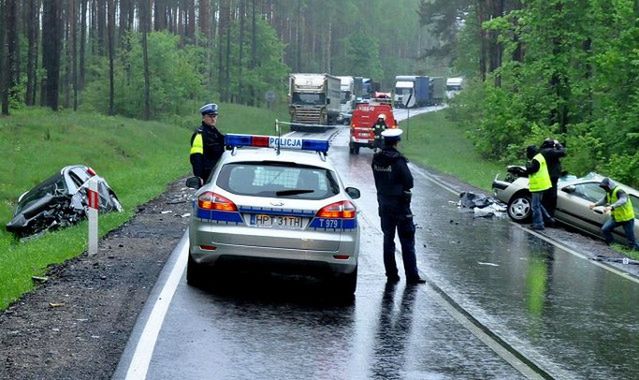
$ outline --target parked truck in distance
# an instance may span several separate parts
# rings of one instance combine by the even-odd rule
[[[336,125],[340,112],[340,79],[329,74],[299,73],[290,74],[289,81],[289,111],[291,118],[291,130],[309,130]]]
[[[354,77],[354,93],[356,100],[356,102],[365,100],[370,99],[372,94],[376,91],[379,91],[380,83],[374,81],[370,78],[362,77]]]
[[[429,105],[439,105],[445,102],[446,96],[446,79],[442,77],[430,77],[430,91],[431,95]]]
[[[337,76],[340,80],[340,115],[337,121],[347,125],[351,123],[350,122],[352,113],[355,106],[354,79],[352,76]]]
[[[430,95],[430,79],[426,76],[409,76],[403,75],[395,77],[395,98],[394,96],[395,107],[402,108],[424,107],[431,102]]]
[[[450,77],[446,79],[446,84],[447,98],[451,98],[457,94],[458,92],[462,90],[463,86],[463,78],[461,77]]]

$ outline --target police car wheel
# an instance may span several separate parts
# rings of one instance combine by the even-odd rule
[[[186,277],[188,285],[196,287],[201,287],[204,283],[204,272],[202,266],[196,263],[193,259],[190,253],[188,256]]]
[[[357,266],[352,273],[340,275],[333,278],[330,286],[333,294],[337,295],[339,297],[350,297],[354,294],[356,290],[357,280]]]

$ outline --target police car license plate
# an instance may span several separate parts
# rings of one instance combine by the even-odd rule
[[[297,216],[276,215],[276,216],[271,215],[259,214],[252,214],[250,220],[252,225],[263,228],[273,228],[296,229],[302,229],[302,218]]]

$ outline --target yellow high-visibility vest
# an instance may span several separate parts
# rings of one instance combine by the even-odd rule
[[[529,175],[529,188],[530,192],[538,192],[546,190],[552,187],[552,185],[547,166],[545,159],[541,153],[537,153],[533,158],[533,160],[537,160],[540,165],[539,171]]]

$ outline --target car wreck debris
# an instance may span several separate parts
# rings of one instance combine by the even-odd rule
[[[501,215],[507,210],[504,204],[494,198],[488,197],[482,194],[477,194],[470,192],[462,192],[460,195],[460,199],[458,203],[458,207],[472,209],[474,213],[474,217],[491,217],[497,215]]]
[[[84,165],[70,165],[63,168],[57,173],[25,193],[19,197],[17,206],[12,219],[6,224],[6,229],[21,238],[51,230],[57,229],[75,224],[86,217],[88,208],[87,192],[89,178],[97,177],[99,200],[99,212],[105,212],[116,211],[120,213],[123,209],[116,195],[104,178],[98,176],[93,169]]]

